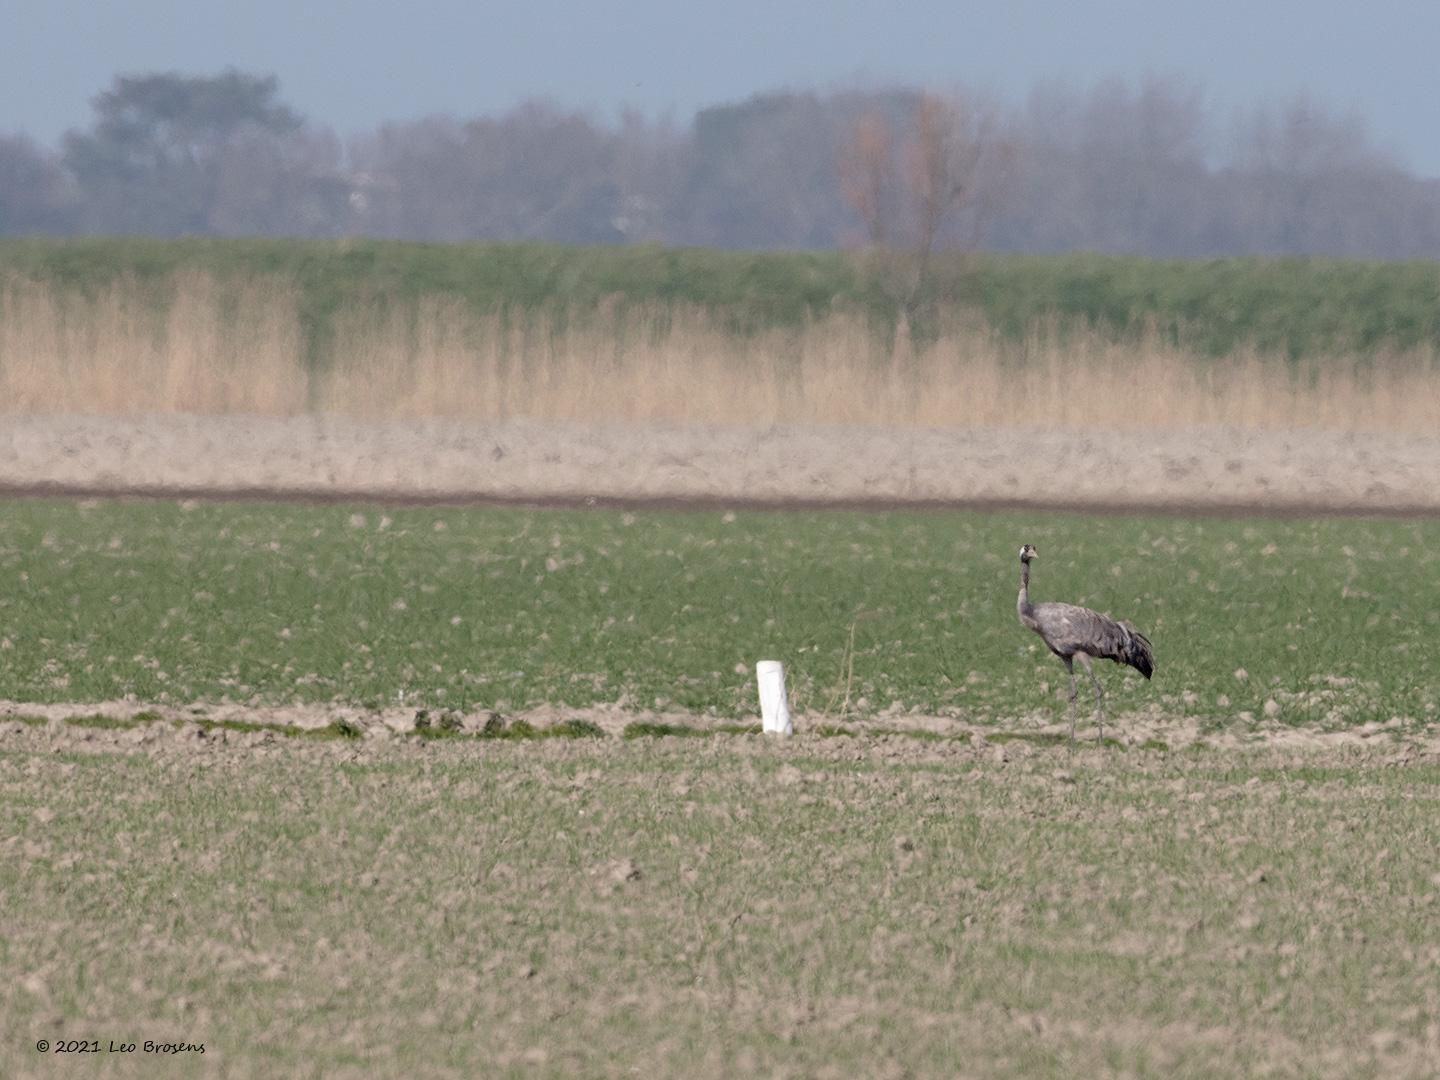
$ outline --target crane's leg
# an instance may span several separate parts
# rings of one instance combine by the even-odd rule
[[[1075,741],[1077,689],[1075,674],[1073,668],[1073,658],[1062,656],[1061,658],[1067,669],[1070,680],[1069,707],[1070,733],[1070,741],[1072,748]]]
[[[1092,663],[1088,655],[1079,653],[1082,664],[1091,680],[1095,691],[1097,715],[1097,742],[1103,743],[1103,724],[1104,718],[1103,689],[1094,672]]]

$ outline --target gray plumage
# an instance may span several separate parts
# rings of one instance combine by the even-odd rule
[[[1070,677],[1070,722],[1072,743],[1074,739],[1077,690],[1073,665],[1078,658],[1090,677],[1095,690],[1099,738],[1103,739],[1103,691],[1091,665],[1092,659],[1107,659],[1133,667],[1149,680],[1155,668],[1151,642],[1131,624],[1076,605],[1053,602],[1032,604],[1028,596],[1029,564],[1039,554],[1032,545],[1024,544],[1020,551],[1022,570],[1017,612],[1020,622],[1040,636],[1050,650],[1062,660]]]

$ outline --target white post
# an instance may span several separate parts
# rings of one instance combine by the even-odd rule
[[[781,661],[763,660],[757,663],[756,670],[762,716],[762,731],[768,734],[792,735],[793,728],[787,702],[784,680],[784,670]]]

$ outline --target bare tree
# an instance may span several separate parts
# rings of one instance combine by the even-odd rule
[[[904,127],[876,110],[857,119],[838,159],[842,194],[864,225],[867,241],[864,264],[869,274],[895,304],[896,326],[892,362],[899,367],[908,359],[913,318],[927,297],[936,247],[946,238],[959,250],[972,250],[979,245],[984,219],[1000,195],[1000,180],[1014,167],[1016,146],[1002,137],[995,111],[970,99],[919,95]],[[946,227],[968,212],[968,231],[946,233]]]
[[[884,249],[888,237],[886,201],[893,185],[893,150],[890,127],[883,116],[872,110],[858,120],[841,154],[840,173],[843,195],[863,221],[868,245],[873,249]]]
[[[1406,196],[1400,162],[1375,143],[1364,120],[1357,115],[1338,114],[1311,98],[1301,96],[1282,103],[1257,109],[1235,121],[1231,182],[1240,192],[1233,212],[1247,222],[1246,236],[1255,251],[1266,254],[1324,253],[1343,256],[1414,256],[1419,251],[1406,251],[1417,234],[1421,207],[1413,192]],[[1397,220],[1396,208],[1409,222]]]

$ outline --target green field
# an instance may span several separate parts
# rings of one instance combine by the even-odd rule
[[[749,736],[715,740],[390,743],[158,744],[145,751],[29,731],[0,740],[0,890],[6,909],[0,1001],[0,1073],[7,1077],[572,1076],[1432,1077],[1440,1066],[1438,764],[1353,755],[1309,758],[1258,752],[1161,754],[1014,749],[1006,763],[968,745]],[[111,1041],[203,1043],[204,1056],[110,1052]],[[67,1066],[52,1051],[58,1039],[97,1040],[101,1050]]]
[[[1062,713],[1064,669],[1015,618],[1019,543],[1039,546],[1032,597],[1081,603],[1131,620],[1153,639],[1158,669],[1151,684],[1127,669],[1101,665],[1111,713],[1197,717],[1209,729],[1246,728],[1269,711],[1282,723],[1335,730],[1386,721],[1407,729],[1436,721],[1440,660],[1432,646],[1440,629],[1440,539],[1435,522],[1246,520],[1016,513],[648,512],[96,502],[10,501],[0,519],[0,698],[34,702],[95,702],[131,696],[145,702],[340,703],[371,708],[397,704],[465,710],[612,704],[748,719],[755,715],[753,662],[768,657],[786,662],[793,707],[815,723],[913,709],[993,725]]]
[[[311,360],[326,355],[336,312],[345,306],[409,308],[420,298],[459,298],[480,311],[542,312],[561,321],[598,306],[705,309],[741,334],[773,327],[798,327],[837,311],[865,314],[881,329],[894,325],[894,303],[851,253],[756,253],[624,247],[569,248],[541,245],[435,245],[363,240],[339,241],[93,238],[72,240],[14,239],[0,241],[0,280],[17,277],[56,286],[57,295],[90,294],[123,277],[152,287],[157,307],[164,305],[179,274],[206,273],[226,282],[276,277],[298,290],[297,305]],[[1221,357],[1244,345],[1290,358],[1440,348],[1440,272],[1433,263],[1377,263],[1316,259],[1151,260],[1082,254],[1044,257],[987,256],[939,258],[921,305],[920,333],[929,318],[979,313],[988,325],[1017,340],[1053,317],[1121,336],[1153,332],[1196,353]]]

